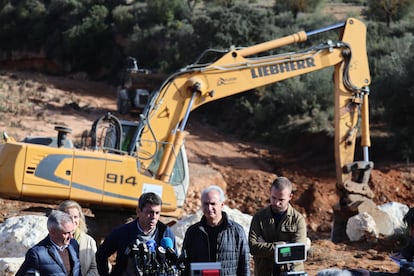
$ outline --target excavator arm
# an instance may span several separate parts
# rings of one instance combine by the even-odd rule
[[[369,172],[373,165],[369,160],[368,149],[370,145],[369,128],[368,101],[370,78],[366,47],[366,27],[361,21],[351,18],[345,22],[311,32],[301,32],[250,47],[230,50],[219,59],[211,64],[196,64],[188,66],[169,78],[153,96],[150,103],[145,109],[138,140],[138,154],[144,167],[148,167],[154,156],[162,149],[163,153],[160,164],[156,172],[157,177],[167,182],[170,176],[175,154],[183,142],[186,124],[191,111],[206,103],[253,89],[329,67],[334,67],[335,129],[335,150],[337,182],[339,189],[372,197],[372,193],[368,186]],[[294,53],[260,56],[260,54],[288,45],[306,41],[309,37],[320,33],[335,30],[339,33],[336,41],[331,41]],[[361,128],[362,144],[364,151],[364,161],[354,162],[354,155],[357,132]],[[364,176],[354,180],[355,171],[361,171]]]
[[[349,18],[346,22],[309,32],[302,31],[291,35],[246,48],[232,48],[217,60],[211,63],[189,65],[170,77],[152,97],[143,114],[140,127],[136,137],[137,145],[137,154],[144,169],[148,168],[156,155],[161,156],[158,166],[153,173],[157,179],[168,182],[170,178],[178,150],[184,142],[186,126],[190,112],[203,104],[277,82],[330,67],[334,67],[334,77],[335,133],[334,144],[337,184],[340,200],[335,209],[333,241],[347,240],[345,233],[347,218],[359,212],[379,213],[371,199],[374,195],[368,185],[370,174],[374,164],[369,159],[370,136],[369,125],[369,108],[368,104],[370,77],[366,45],[366,27],[364,23],[354,18]],[[289,45],[306,41],[309,37],[322,33],[332,31],[337,34],[335,38],[319,45],[291,53],[271,55],[270,51]],[[360,132],[363,160],[359,161],[354,160],[356,141]]]

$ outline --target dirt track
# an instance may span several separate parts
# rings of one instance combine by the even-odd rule
[[[284,175],[291,179],[295,185],[295,193],[293,204],[306,215],[309,234],[313,244],[305,268],[309,275],[315,275],[318,269],[330,267],[360,267],[378,271],[396,271],[397,267],[388,257],[391,245],[385,240],[381,240],[376,243],[363,242],[334,244],[329,241],[332,219],[331,206],[336,202],[334,166],[330,163],[322,165],[299,156],[290,156],[277,149],[246,143],[218,133],[214,128],[205,126],[190,117],[189,132],[186,142],[191,162],[210,167],[220,172],[227,185],[228,206],[251,214],[268,203],[268,188],[275,175]],[[0,77],[0,89],[19,94],[30,101],[23,104],[27,111],[16,111],[23,103],[12,106],[10,112],[1,112],[0,130],[6,130],[8,134],[20,139],[27,135],[55,135],[54,126],[58,124],[64,124],[74,129],[73,136],[79,135],[84,130],[90,127],[93,120],[109,111],[115,112],[115,88],[99,83],[78,80],[44,76],[36,74],[16,74],[2,73]],[[375,203],[380,204],[391,201],[409,204],[413,201],[414,170],[411,166],[395,164],[384,165],[377,163],[372,175],[372,188],[376,194]],[[1,205],[0,220],[38,208],[53,208],[53,205],[47,205],[5,200],[0,200]],[[197,208],[197,193],[189,193],[186,211],[190,212]]]

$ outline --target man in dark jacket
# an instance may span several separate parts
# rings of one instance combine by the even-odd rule
[[[408,212],[407,212],[403,218],[403,221],[407,227],[408,236],[406,246],[401,250],[401,254],[403,258],[410,262],[414,262],[414,207],[410,207]]]
[[[406,239],[405,243],[399,252],[396,253],[391,256],[394,261],[399,262],[400,268],[399,273],[381,273],[371,272],[370,275],[375,276],[389,276],[387,275],[409,276],[414,275],[414,207],[410,207],[408,211],[403,218],[403,222],[407,228],[407,232],[405,237]]]
[[[222,211],[224,204],[224,192],[220,187],[212,185],[202,191],[201,200],[203,216],[199,222],[189,227],[186,232],[183,243],[183,251],[182,256],[185,256],[186,271],[189,275],[190,263],[197,262],[221,262],[221,275],[235,276],[246,275],[250,275],[250,258],[248,245],[246,235],[241,225],[228,218],[227,214]]]
[[[98,271],[101,276],[112,275],[118,276],[128,274],[131,266],[129,265],[132,244],[145,244],[150,241],[155,241],[156,245],[161,245],[161,240],[167,237],[171,239],[175,251],[176,247],[175,237],[171,229],[167,226],[159,221],[162,202],[160,197],[156,194],[152,192],[148,192],[141,195],[138,201],[138,206],[136,211],[137,215],[136,219],[115,229],[107,236],[102,244],[97,248],[96,259]],[[115,251],[117,254],[116,259],[116,263],[111,272],[108,265],[108,259]]]
[[[26,252],[25,260],[15,276],[24,276],[30,273],[41,275],[46,275],[67,276],[65,275],[77,276],[81,276],[79,257],[79,247],[76,241],[73,237],[75,226],[70,215],[60,211],[52,211],[48,218],[47,225],[49,234],[46,238],[30,249]]]

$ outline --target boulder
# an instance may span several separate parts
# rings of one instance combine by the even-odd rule
[[[358,241],[364,239],[369,239],[377,238],[380,234],[386,236],[391,236],[400,230],[404,226],[402,221],[403,217],[408,211],[408,206],[397,202],[390,202],[374,208],[380,212],[372,212],[372,208],[368,211],[360,213],[348,219],[346,229],[346,233],[350,241]],[[376,216],[373,214],[379,214],[382,216]]]
[[[2,245],[0,248],[0,258],[5,257],[24,257],[27,250],[46,237],[48,233],[47,228],[47,216],[31,215],[21,216],[8,218],[7,220],[0,225],[0,244]]]
[[[8,218],[6,221],[0,224],[0,244],[2,245],[0,248],[0,275],[15,275],[24,260],[24,257],[28,249],[32,247],[47,236],[48,233],[47,228],[47,216],[30,215],[25,216],[21,216]]]
[[[350,241],[357,241],[361,240],[365,238],[369,239],[378,238],[377,226],[373,218],[368,213],[364,212],[351,217],[347,223],[346,233]]]

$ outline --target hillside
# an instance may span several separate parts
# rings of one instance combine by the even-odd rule
[[[219,172],[227,187],[228,205],[251,215],[268,203],[268,193],[269,185],[276,175],[285,175],[293,181],[295,188],[293,204],[306,216],[309,234],[313,244],[306,266],[306,271],[313,276],[318,269],[329,267],[361,267],[377,271],[396,271],[397,266],[387,258],[393,248],[387,240],[381,239],[375,242],[366,242],[333,244],[329,241],[332,219],[331,206],[338,201],[335,191],[335,175],[333,161],[327,163],[311,162],[325,158],[289,154],[279,149],[245,142],[218,132],[211,126],[204,125],[190,116],[186,145],[192,168],[209,167]],[[116,113],[115,99],[116,95],[116,88],[106,84],[71,78],[52,77],[34,73],[1,71],[0,76],[0,130],[4,131],[20,140],[26,136],[47,135],[55,135],[54,126],[59,124],[73,128],[72,139],[78,138],[85,129],[89,129],[94,119],[108,112]],[[374,200],[378,204],[394,201],[406,204],[412,204],[413,192],[414,170],[412,166],[388,163],[377,163],[371,178],[371,184],[376,196]],[[2,210],[0,214],[0,222],[8,217],[21,214],[40,206],[54,206],[41,204],[0,199]],[[184,210],[189,213],[199,207],[197,187],[191,187]],[[201,177],[201,172],[193,170],[189,172],[196,177]],[[302,149],[313,146],[310,140],[310,145],[302,145]],[[329,147],[324,154],[331,155]]]

